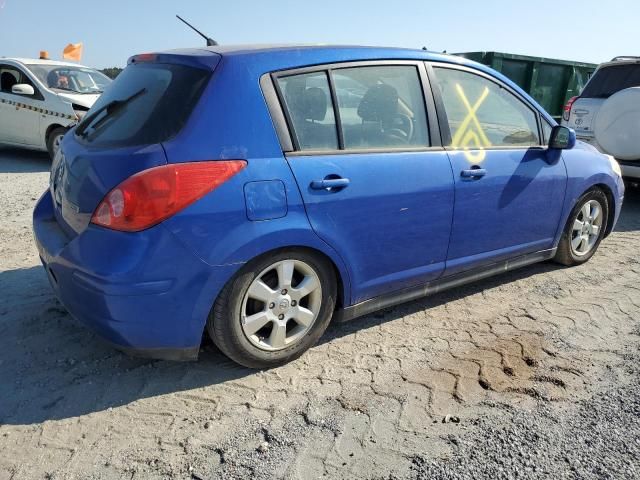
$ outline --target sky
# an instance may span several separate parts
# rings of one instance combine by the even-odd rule
[[[495,51],[599,63],[618,55],[640,55],[640,30],[636,24],[640,15],[640,0],[583,0],[579,1],[547,0],[450,0],[444,1],[422,0],[297,0],[230,0],[102,0],[98,1],[0,0],[0,56],[37,58],[40,50],[48,50],[52,59],[61,58],[63,48],[69,43],[84,43],[83,64],[99,68],[125,65],[128,57],[138,53],[204,45],[204,41],[175,18],[175,14],[181,15],[221,44],[256,43],[321,43],[395,46],[452,52]]]

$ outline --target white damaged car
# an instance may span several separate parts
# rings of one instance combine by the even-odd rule
[[[0,58],[0,144],[39,150],[47,150],[53,159],[60,141],[68,129],[80,119],[93,104],[111,81],[108,77],[96,70],[73,63],[34,59]]]

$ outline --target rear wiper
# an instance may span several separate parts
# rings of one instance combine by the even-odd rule
[[[101,113],[106,111],[105,115],[93,126],[96,127],[112,114],[133,100],[146,92],[146,88],[143,88],[135,93],[124,99],[111,101],[106,104],[88,116],[84,118],[82,122],[77,126],[75,134],[83,138],[87,136],[86,130],[90,125]]]

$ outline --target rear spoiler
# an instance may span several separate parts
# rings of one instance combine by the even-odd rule
[[[178,64],[197,68],[214,70],[221,58],[220,54],[204,48],[202,49],[178,49],[165,52],[151,53],[144,53],[132,56],[127,60],[127,65],[142,63],[153,63]]]

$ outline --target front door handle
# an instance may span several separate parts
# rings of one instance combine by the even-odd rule
[[[480,178],[486,175],[487,173],[486,169],[480,168],[473,168],[469,169],[466,169],[461,171],[461,177],[466,178]]]
[[[310,185],[312,189],[317,190],[338,191],[348,186],[351,181],[347,178],[333,178],[329,177],[322,180],[316,180],[312,181]]]

